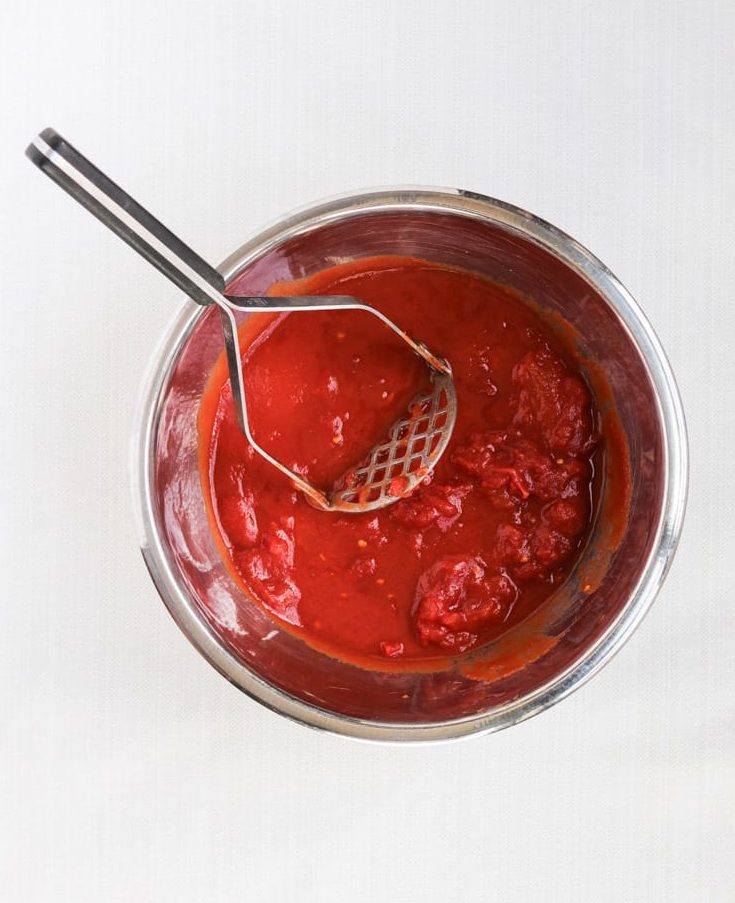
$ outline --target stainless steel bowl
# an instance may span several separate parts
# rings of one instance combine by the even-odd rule
[[[277,626],[243,592],[227,572],[209,532],[197,467],[197,414],[202,389],[223,345],[217,313],[188,303],[155,356],[139,409],[134,440],[133,477],[143,555],[156,587],[176,622],[203,656],[234,685],[273,710],[308,725],[357,738],[392,741],[443,740],[505,728],[554,704],[596,673],[625,642],[647,611],[667,572],[680,534],[687,490],[687,444],[683,411],[674,379],[659,342],[635,301],[610,271],[585,248],[553,226],[516,207],[465,190],[401,189],[370,191],[325,202],[288,217],[242,246],[220,268],[230,286],[251,294],[263,294],[273,282],[305,276],[330,265],[376,254],[406,254],[468,269],[516,288],[543,307],[553,322],[559,313],[571,325],[580,354],[591,363],[588,376],[618,413],[630,454],[632,485],[628,518],[613,550],[615,482],[610,473],[602,482],[600,509],[587,550],[567,581],[535,616],[457,666],[435,673],[372,672],[329,658]]]

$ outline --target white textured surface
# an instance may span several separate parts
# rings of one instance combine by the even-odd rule
[[[0,678],[0,898],[9,901],[441,901],[733,901],[735,748],[733,658],[735,619],[732,446],[735,439],[733,384],[735,229],[735,80],[732,48],[735,8],[730,0],[516,0],[313,2],[269,0],[8,1],[0,30],[3,321],[0,336],[2,376]],[[297,205],[357,187],[394,183],[460,185],[515,202],[559,224],[601,256],[639,298],[668,350],[687,406],[693,463],[690,503],[682,546],[664,590],[639,632],[602,674],[563,704],[503,734],[435,748],[386,748],[355,744],[289,724],[241,696],[198,657],[160,605],[139,556],[128,493],[127,447],[134,401],[146,361],[179,302],[177,291],[32,168],[21,153],[34,134],[47,124],[59,129],[205,255],[217,262],[262,225]]]

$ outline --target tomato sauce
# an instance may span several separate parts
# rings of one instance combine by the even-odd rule
[[[410,258],[380,257],[332,267],[307,279],[273,287],[273,294],[352,294],[368,302],[452,364],[458,400],[458,416],[451,442],[435,470],[411,495],[377,512],[342,514],[315,510],[285,477],[253,450],[235,423],[224,357],[215,366],[203,399],[199,418],[201,476],[214,531],[233,574],[276,621],[339,658],[378,668],[390,661],[416,665],[455,656],[491,641],[528,616],[564,581],[583,549],[593,518],[595,464],[605,438],[592,394],[575,363],[542,320],[516,292],[469,273]],[[241,332],[247,400],[254,437],[264,448],[324,489],[359,461],[405,411],[414,395],[428,384],[427,366],[390,330],[366,312],[335,311],[251,316]]]

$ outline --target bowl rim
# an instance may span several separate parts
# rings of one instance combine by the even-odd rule
[[[135,412],[130,467],[135,511],[142,554],[155,587],[176,623],[201,655],[233,685],[268,708],[306,726],[362,740],[389,742],[444,741],[501,730],[531,717],[563,699],[597,673],[619,651],[648,611],[666,576],[678,544],[686,506],[689,465],[687,431],[681,399],[670,364],[653,329],[637,302],[616,276],[592,252],[562,230],[526,210],[488,196],[461,189],[403,186],[369,189],[343,194],[303,207],[272,223],[228,256],[218,268],[228,283],[252,262],[287,240],[325,224],[369,213],[414,210],[451,213],[484,221],[538,244],[581,276],[615,311],[640,354],[654,388],[663,438],[664,478],[660,518],[651,550],[629,599],[602,635],[561,673],[527,695],[488,712],[425,724],[407,724],[354,718],[323,709],[288,694],[258,676],[226,648],[196,604],[177,581],[172,562],[156,528],[153,488],[153,448],[161,402],[180,350],[205,309],[189,299],[172,322],[149,363]]]

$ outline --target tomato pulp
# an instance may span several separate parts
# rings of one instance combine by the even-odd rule
[[[274,467],[253,451],[235,421],[224,359],[214,368],[199,412],[201,476],[214,530],[233,575],[274,619],[337,657],[380,668],[381,662],[453,657],[494,639],[534,611],[565,580],[586,542],[593,516],[594,461],[605,439],[591,391],[574,361],[540,317],[515,292],[470,273],[409,258],[381,257],[335,266],[299,282],[274,287],[273,293],[351,294],[375,307],[452,364],[459,411],[452,439],[434,472],[409,496],[377,512],[342,514],[315,510]],[[245,385],[254,437],[266,450],[324,488],[366,455],[429,380],[425,364],[378,319],[365,312],[335,311],[252,316],[242,331]]]

